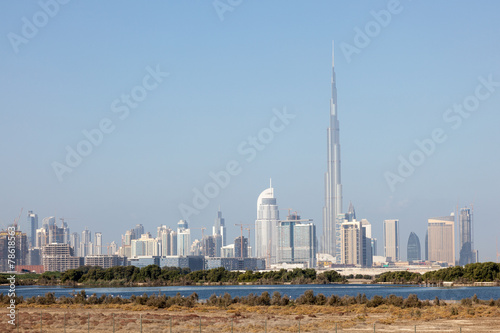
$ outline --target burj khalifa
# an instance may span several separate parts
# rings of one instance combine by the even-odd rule
[[[325,205],[323,209],[323,236],[322,243],[323,247],[322,252],[336,256],[341,254],[337,253],[340,249],[339,239],[338,238],[340,229],[336,227],[337,216],[342,213],[342,196],[341,173],[340,148],[339,133],[339,124],[337,110],[337,97],[336,80],[334,64],[334,52],[332,43],[332,88],[330,103],[330,123],[327,132],[327,170],[325,174]]]

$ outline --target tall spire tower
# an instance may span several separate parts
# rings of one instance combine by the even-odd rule
[[[342,196],[341,173],[340,151],[339,130],[339,124],[337,110],[337,98],[336,79],[334,65],[334,48],[332,43],[332,88],[330,103],[330,123],[327,132],[327,170],[325,174],[325,205],[323,211],[323,252],[335,256],[341,254],[336,252],[340,244],[336,244],[336,224],[337,216],[342,213]]]

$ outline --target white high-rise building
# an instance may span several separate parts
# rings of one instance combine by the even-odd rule
[[[102,253],[102,233],[100,232],[96,232],[95,235],[95,249],[94,254],[97,255],[101,255]]]
[[[277,263],[277,239],[279,213],[276,199],[274,195],[274,190],[271,184],[269,188],[264,190],[259,196],[257,202],[257,218],[255,222],[255,239],[256,257],[261,258],[266,258],[267,266]]]
[[[176,232],[169,228],[165,224],[157,228],[158,236],[159,241],[160,239],[161,245],[161,256],[172,256],[177,254],[177,236]]]
[[[82,232],[81,242],[80,249],[80,256],[84,257],[88,255],[91,255],[93,251],[91,239],[91,231],[86,228]]]
[[[79,234],[76,232],[75,232],[70,235],[70,241],[69,243],[72,248],[73,248],[74,252],[74,256],[80,256],[80,241]]]
[[[109,251],[108,255],[115,255],[117,251],[117,245],[115,241],[110,242]]]
[[[389,260],[395,262],[400,261],[400,246],[399,223],[399,219],[394,219],[392,220],[384,220],[384,256]]]
[[[37,229],[36,232],[35,243],[37,248],[41,248],[46,245],[49,244],[48,240],[48,230],[42,227],[42,228]]]
[[[131,241],[131,257],[148,256],[160,256],[160,248],[161,248],[159,240],[155,238],[152,238],[151,234],[148,232],[141,235],[140,239],[135,239]]]
[[[334,66],[334,51],[332,46],[332,69],[330,109],[330,122],[327,131],[327,170],[325,174],[325,205],[323,209],[323,223],[322,252],[335,256],[341,255],[338,253],[339,245],[337,243],[336,235],[340,234],[340,221],[338,217],[342,212],[342,196],[341,173],[340,147],[339,130],[339,125],[337,109],[337,97],[336,78]]]
[[[365,219],[358,221],[355,219],[351,220],[345,219],[341,226],[341,252],[340,256],[341,258],[340,263],[346,265],[355,265],[365,267],[372,267],[373,257],[371,247],[371,239],[367,237],[367,234],[371,233],[371,224]]]
[[[186,220],[181,220],[178,222],[177,235],[177,255],[180,256],[186,256],[190,255],[191,251],[191,235],[189,227],[188,229],[188,224]]]
[[[450,266],[455,265],[455,244],[454,215],[449,216],[437,217],[428,219],[428,260],[437,262],[446,263]]]

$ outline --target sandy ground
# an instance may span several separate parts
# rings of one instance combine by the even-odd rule
[[[246,332],[296,332],[307,332],[337,332],[357,332],[384,332],[416,332],[449,332],[487,332],[500,332],[500,308],[478,305],[470,307],[453,306],[459,313],[452,314],[451,305],[436,307],[429,307],[421,309],[402,309],[384,305],[377,308],[367,308],[361,305],[349,307],[307,306],[285,307],[254,307],[234,305],[226,309],[204,306],[200,306],[190,309],[175,306],[168,309],[153,309],[143,306],[126,306],[114,308],[95,306],[81,307],[75,306],[58,308],[53,306],[37,307],[20,307],[19,312],[20,328],[9,325],[5,316],[0,326],[0,332],[141,332],[141,317],[142,319],[142,332],[200,332],[200,323],[202,332]]]

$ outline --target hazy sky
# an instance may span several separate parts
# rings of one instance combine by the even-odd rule
[[[475,244],[482,260],[495,260],[495,242],[500,233],[497,224],[500,154],[500,55],[500,2],[483,0],[479,6],[467,1],[442,2],[426,1],[244,1],[232,0],[185,2],[73,1],[63,4],[45,0],[0,3],[0,190],[0,225],[10,224],[24,207],[20,226],[26,227],[26,211],[33,210],[42,218],[48,216],[67,217],[72,232],[86,228],[103,232],[104,242],[120,241],[120,235],[140,222],[156,236],[156,227],[163,223],[174,228],[188,206],[190,227],[212,227],[218,206],[222,205],[230,240],[240,234],[234,223],[255,223],[257,198],[272,178],[282,219],[290,208],[315,221],[319,236],[321,232],[331,71],[331,44],[335,41],[344,210],[352,200],[359,218],[368,218],[379,241],[379,253],[383,252],[382,220],[400,218],[402,254],[406,258],[406,244],[410,231],[417,232],[423,249],[427,218],[448,215],[458,206],[475,205]],[[219,174],[226,169],[232,173],[214,185],[210,173]],[[194,201],[196,190],[207,190],[212,199]],[[415,164],[414,171],[399,167],[401,158]],[[68,149],[87,156],[68,156]],[[390,171],[393,187],[385,180]],[[201,236],[201,230],[193,230],[194,236]],[[421,149],[414,141],[426,142]]]

